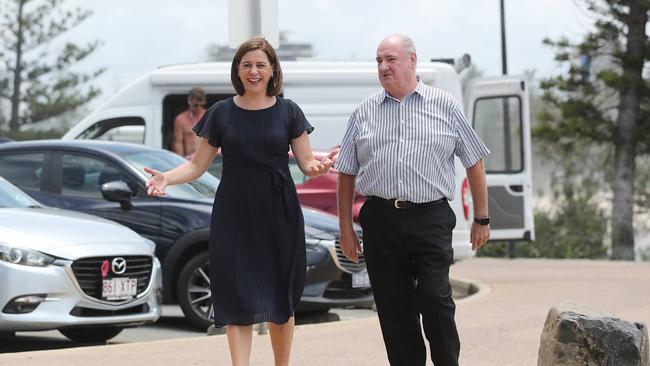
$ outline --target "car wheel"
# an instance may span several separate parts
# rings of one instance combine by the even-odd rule
[[[91,328],[75,328],[61,329],[58,331],[74,342],[85,343],[102,343],[118,335],[124,328],[119,327],[95,327]]]
[[[0,331],[0,340],[10,340],[14,338],[15,336],[15,332],[13,331]]]
[[[185,266],[180,274],[177,286],[177,293],[178,303],[190,324],[198,329],[205,331],[209,326],[213,324],[214,311],[211,299],[211,293],[209,273],[209,256],[208,252],[202,252],[191,259]]]

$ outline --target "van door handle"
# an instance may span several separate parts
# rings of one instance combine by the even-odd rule
[[[523,185],[510,185],[509,188],[511,191],[519,193],[523,192]]]

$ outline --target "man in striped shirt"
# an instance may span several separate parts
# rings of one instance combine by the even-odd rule
[[[417,54],[412,40],[408,36],[394,35],[383,40],[377,49],[378,74],[383,90],[365,99],[352,114],[340,150],[336,168],[339,172],[338,191],[338,208],[341,234],[340,244],[345,256],[356,262],[362,247],[353,229],[351,212],[355,183],[366,200],[359,217],[364,233],[363,251],[374,294],[383,337],[391,365],[426,365],[426,347],[421,333],[420,315],[433,360],[435,366],[458,365],[460,345],[454,317],[455,305],[452,299],[448,273],[453,260],[452,233],[457,218],[447,201],[453,199],[455,182],[454,155],[458,156],[465,167],[472,194],[476,219],[471,228],[471,241],[474,250],[486,243],[490,234],[487,204],[487,192],[483,159],[489,152],[464,117],[459,104],[449,93],[423,84],[416,76]]]

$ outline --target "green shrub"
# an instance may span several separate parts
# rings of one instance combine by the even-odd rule
[[[608,222],[603,210],[598,207],[593,198],[584,192],[580,194],[575,192],[566,192],[561,199],[554,201],[559,204],[555,211],[536,210],[535,215],[535,231],[536,237],[534,242],[517,242],[515,250],[515,257],[542,258],[584,258],[597,259],[606,258],[607,252],[607,247],[604,243]],[[508,257],[508,246],[506,242],[493,242],[486,245],[478,251],[477,256],[494,257]]]
[[[650,248],[644,248],[639,250],[639,259],[642,261],[646,262],[650,262]]]

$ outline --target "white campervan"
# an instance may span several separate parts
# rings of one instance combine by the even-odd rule
[[[532,240],[534,236],[532,204],[530,118],[527,86],[522,78],[508,77],[475,79],[470,83],[464,100],[459,76],[451,65],[437,62],[419,62],[417,73],[423,82],[450,92],[459,102],[464,103],[466,115],[492,153],[486,160],[492,239]],[[201,63],[162,67],[138,79],[119,92],[69,131],[63,139],[101,139],[139,143],[169,149],[171,145],[174,117],[186,108],[187,91],[194,86],[202,86],[206,92],[208,104],[233,96],[234,90],[230,81],[230,63]],[[296,102],[303,110],[307,118],[317,131],[310,136],[314,149],[329,149],[341,143],[350,114],[362,99],[379,90],[376,64],[369,62],[332,62],[298,61],[282,63],[284,78],[283,96]],[[451,204],[457,216],[457,225],[453,237],[456,260],[473,256],[469,242],[469,228],[473,213],[465,171],[457,158],[456,167],[457,176],[455,200]]]

